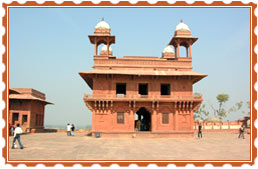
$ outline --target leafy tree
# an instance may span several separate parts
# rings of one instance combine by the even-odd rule
[[[244,107],[244,103],[243,101],[239,101],[241,102],[237,102],[229,111],[230,112],[236,112],[240,110]],[[247,114],[250,115],[250,101],[247,101],[245,104],[247,106],[248,110]],[[247,111],[243,111],[242,109],[242,113],[245,114],[246,112]]]
[[[202,104],[199,108],[199,109],[194,112],[194,120],[202,120],[206,119],[206,118],[209,114],[209,112],[205,110],[205,104]],[[202,94],[200,93],[194,93],[194,96],[202,96]]]
[[[223,107],[224,103],[226,103],[228,101],[229,97],[229,95],[227,94],[219,94],[218,96],[217,94],[217,98],[216,96],[218,103],[219,101],[219,105],[218,109],[215,109],[211,104],[211,108],[212,108],[214,112],[214,116],[220,119],[221,119],[227,116],[227,112]]]
[[[240,110],[243,106],[243,101],[239,101],[241,102],[237,102],[233,107],[229,109],[229,112],[236,112]]]
[[[194,120],[199,120],[197,119],[202,120],[206,119],[209,114],[209,112],[205,110],[205,104],[202,104],[199,109],[194,112]]]

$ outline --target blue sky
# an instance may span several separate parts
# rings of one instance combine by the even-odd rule
[[[10,31],[9,68],[10,88],[33,88],[46,94],[47,100],[56,104],[46,106],[45,113],[45,125],[64,125],[69,122],[80,125],[91,125],[91,113],[86,107],[83,101],[83,94],[92,92],[78,73],[79,72],[92,69],[93,62],[94,46],[89,42],[88,35],[93,34],[95,25],[104,17],[106,22],[111,26],[111,33],[116,36],[116,44],[112,45],[113,54],[117,57],[128,56],[160,56],[163,49],[173,36],[176,25],[182,20],[191,28],[192,35],[200,39],[192,47],[193,63],[193,72],[206,73],[207,77],[194,85],[194,92],[202,93],[208,109],[210,104],[217,108],[218,105],[216,99],[217,94],[224,93],[229,94],[230,98],[225,107],[229,108],[239,101],[248,101],[250,97],[250,14],[249,9],[239,8],[206,8],[198,8],[194,9],[180,8],[134,9],[122,8],[118,9],[106,8],[99,9],[85,8],[72,9],[68,8],[20,8],[10,10]],[[241,112],[230,113],[225,120],[234,120],[244,116]]]

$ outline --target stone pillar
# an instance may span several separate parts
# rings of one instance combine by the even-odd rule
[[[180,56],[180,44],[178,42],[177,47],[177,58],[181,57]]]
[[[188,48],[187,46],[186,48],[186,57],[188,58],[189,57]]]
[[[190,44],[189,48],[190,58],[192,58],[192,45]]]
[[[152,127],[151,125],[152,132],[155,132],[157,129],[157,110],[155,109],[153,109],[152,117],[151,121]]]
[[[96,50],[98,49],[97,40],[95,36],[95,44],[94,48],[95,46],[94,50],[95,48],[94,55],[95,56],[96,56],[98,51]]]
[[[107,46],[107,54],[109,57],[109,46],[110,46],[108,41]]]
[[[174,46],[175,52],[175,57],[177,58],[178,57],[177,46]]]

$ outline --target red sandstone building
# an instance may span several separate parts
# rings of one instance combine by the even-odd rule
[[[9,90],[9,124],[11,125],[15,125],[20,124],[20,125],[24,132],[33,132],[42,131],[44,128],[44,113],[45,105],[49,104],[53,104],[45,100],[45,94],[42,93],[36,90],[29,88],[12,88],[10,89]]]
[[[89,35],[90,42],[95,45],[94,62],[93,70],[82,72],[79,73],[92,90],[92,95],[84,94],[84,100],[86,105],[92,112],[92,130],[93,136],[100,135],[103,137],[123,136],[132,137],[138,137],[142,135],[149,137],[192,137],[194,125],[193,113],[200,105],[202,101],[202,96],[193,96],[193,84],[205,77],[206,75],[198,73],[192,72],[192,46],[198,38],[192,36],[189,27],[181,21],[177,26],[174,35],[168,45],[163,51],[161,57],[150,57],[126,56],[118,58],[113,56],[111,47],[110,46],[115,43],[115,36],[110,34],[110,26],[103,20],[96,25],[94,35]],[[180,57],[180,46],[184,46],[186,50],[186,57]],[[98,50],[98,45],[104,44],[99,54]]]

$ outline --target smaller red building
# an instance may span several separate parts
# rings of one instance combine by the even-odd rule
[[[26,132],[33,132],[42,131],[44,128],[44,115],[45,105],[50,104],[54,104],[47,101],[46,102],[45,94],[33,89],[29,88],[10,88],[9,91],[9,125],[15,125],[20,124],[21,128]]]

